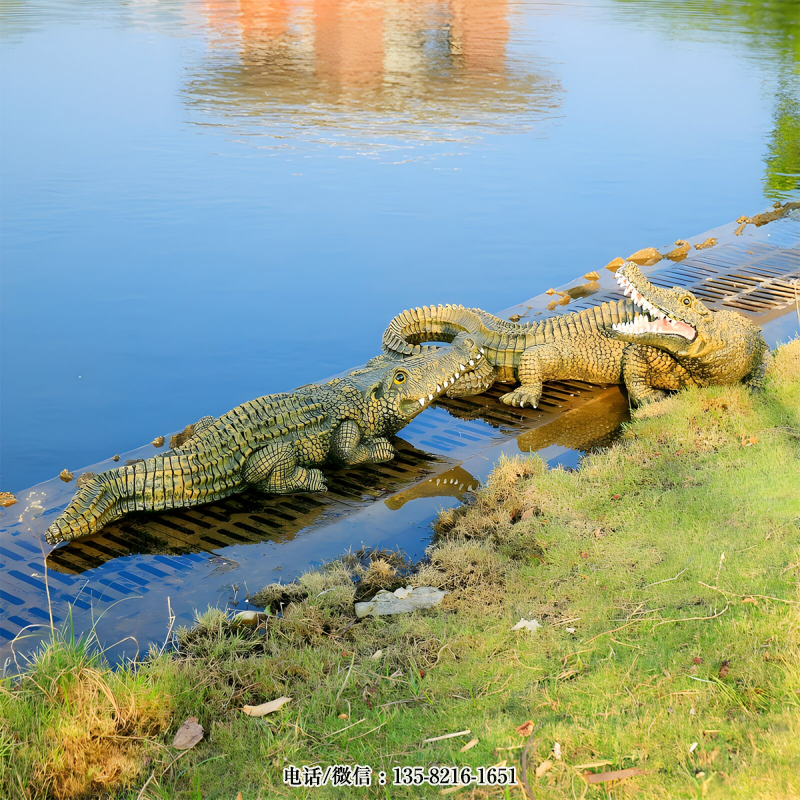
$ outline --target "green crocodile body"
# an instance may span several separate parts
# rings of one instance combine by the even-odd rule
[[[712,312],[684,288],[661,289],[648,282],[636,265],[628,261],[615,275],[627,299],[527,324],[511,323],[478,309],[453,306],[423,307],[404,312],[393,319],[382,337],[385,352],[408,355],[426,352],[425,341],[450,341],[467,331],[485,350],[485,359],[448,394],[453,397],[479,393],[495,382],[520,382],[520,386],[500,398],[508,405],[538,407],[543,381],[568,379],[626,385],[632,403],[641,403],[662,398],[666,391],[691,386],[745,382],[757,387],[763,377],[770,352],[757,326],[733,311]]]
[[[410,357],[378,356],[364,367],[324,384],[310,384],[291,393],[269,395],[244,403],[218,419],[206,417],[187,429],[188,437],[177,447],[148,459],[99,474],[80,487],[62,515],[46,530],[45,537],[51,545],[88,535],[131,512],[157,511],[194,506],[237,494],[249,486],[274,494],[323,491],[327,488],[319,465],[350,465],[391,460],[395,454],[389,438],[482,361],[480,349],[471,337],[460,337],[451,347]]]

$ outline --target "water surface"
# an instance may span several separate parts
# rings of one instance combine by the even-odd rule
[[[15,491],[125,450],[261,394],[287,390],[358,364],[377,352],[385,321],[407,306],[438,301],[501,309],[643,246],[689,236],[798,193],[798,19],[796,2],[517,2],[510,0],[217,0],[205,2],[2,2],[0,200],[2,207],[2,488]]]

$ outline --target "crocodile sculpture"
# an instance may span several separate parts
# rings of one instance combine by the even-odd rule
[[[602,304],[578,313],[570,313],[527,324],[511,323],[481,310],[455,306],[424,307],[402,312],[391,321],[383,336],[383,351],[404,356],[427,352],[424,342],[451,341],[458,335],[468,332],[485,350],[485,358],[474,371],[446,393],[453,397],[479,393],[495,382],[520,382],[520,386],[500,398],[506,405],[537,407],[545,380],[573,380],[626,385],[632,402],[638,404],[663,398],[667,389],[745,382],[756,388],[761,384],[769,357],[769,349],[758,327],[736,312],[710,310],[691,293],[681,288],[664,289],[652,285],[633,262],[625,262],[615,276],[627,299]]]
[[[88,535],[131,512],[157,511],[194,506],[239,493],[249,486],[274,494],[326,491],[325,478],[317,467],[324,464],[350,465],[391,460],[395,453],[388,437],[402,428],[434,400],[470,373],[483,357],[473,337],[460,336],[450,346],[408,358],[381,354],[365,366],[324,384],[310,384],[290,393],[269,395],[242,404],[219,418],[205,417],[186,430],[188,436],[179,445],[152,458],[97,474],[80,487],[65,510],[44,533],[50,545]]]

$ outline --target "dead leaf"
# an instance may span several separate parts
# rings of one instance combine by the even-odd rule
[[[730,667],[731,660],[727,659],[721,663],[718,673],[718,677],[723,680],[728,674]]]
[[[471,749],[479,743],[479,738],[473,738],[462,747],[458,752],[465,752]]]
[[[349,718],[347,713],[340,713],[338,716],[339,719],[347,719]]]
[[[516,729],[516,733],[521,736],[530,736],[534,729],[535,724],[532,720],[528,720]]]
[[[758,605],[758,600],[752,597],[746,597],[742,599],[741,603],[744,604],[751,604]]]
[[[536,767],[535,774],[536,778],[540,778],[546,774],[553,766],[553,762],[548,760],[542,762]]]
[[[621,780],[641,774],[645,774],[645,770],[638,768],[630,768],[622,770],[599,773],[584,773],[582,777],[590,784],[604,783],[612,781]]]
[[[743,447],[748,447],[758,443],[758,436],[744,436],[744,434],[741,438],[741,443]]]
[[[58,477],[65,482],[69,482],[73,480],[74,476],[70,471],[65,468],[61,472]]]
[[[10,492],[0,492],[0,507],[10,507],[18,502],[17,498]]]
[[[278,710],[285,704],[293,699],[289,697],[281,697],[274,700],[255,706],[245,705],[242,709],[244,713],[252,717],[260,717],[274,712]]]
[[[198,717],[189,717],[181,726],[176,733],[172,745],[176,748],[182,750],[187,750],[192,748],[203,739],[204,731],[202,726],[198,724]]]
[[[537,513],[537,509],[535,507],[524,510],[519,520],[524,521],[528,519],[532,516]]]
[[[241,791],[237,794],[236,799],[237,800],[243,800],[243,794]]]
[[[378,649],[370,658],[372,660],[378,660],[382,657],[383,653],[382,649]]]

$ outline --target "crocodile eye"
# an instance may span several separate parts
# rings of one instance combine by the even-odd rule
[[[691,299],[687,297],[683,299],[683,304],[687,306],[689,306],[691,303]]]
[[[401,371],[396,374],[394,380],[394,384],[400,384],[404,383],[407,377],[406,373]]]

